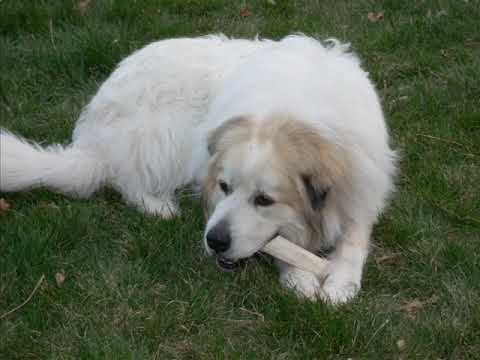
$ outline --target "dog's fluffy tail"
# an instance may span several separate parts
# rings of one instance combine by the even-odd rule
[[[82,197],[87,197],[100,187],[105,180],[106,175],[105,166],[97,159],[86,152],[72,145],[65,147],[58,145],[54,145],[44,148],[37,144],[29,142],[10,133],[0,128],[0,190],[5,192],[18,191],[44,186],[53,190],[71,195]]]

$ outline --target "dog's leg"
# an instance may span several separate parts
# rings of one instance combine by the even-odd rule
[[[156,197],[152,195],[147,194],[143,194],[139,203],[137,203],[137,206],[146,213],[158,216],[165,219],[169,219],[174,217],[180,215],[180,209],[173,195],[169,196]]]
[[[363,267],[368,254],[369,241],[371,230],[371,225],[352,223],[346,230],[335,251],[330,258],[330,262],[326,270],[326,276],[322,286],[321,296],[324,300],[333,304],[342,304],[352,299],[360,290]]]
[[[321,294],[322,288],[320,279],[314,274],[297,268],[277,259],[276,264],[280,272],[280,281],[283,286],[294,291],[299,297],[304,297],[314,301]]]
[[[371,230],[371,225],[367,226],[355,223],[350,225],[337,246],[336,250],[329,258],[329,262],[324,272],[324,276],[319,278],[316,274],[301,270],[282,261],[276,259],[276,263],[280,271],[280,281],[282,285],[295,291],[297,295],[314,300],[319,297],[325,301],[332,304],[337,305],[345,303],[352,299],[360,290],[363,267],[368,254],[369,239]]]
[[[179,215],[180,213],[180,209],[173,195],[162,194],[162,196],[158,196],[152,195],[148,193],[139,193],[137,192],[133,194],[123,194],[127,202],[132,204],[136,206],[140,210],[148,214],[158,216],[164,219],[169,219]]]
[[[166,219],[172,218],[180,214],[180,209],[175,196],[175,189],[178,185],[176,181],[171,181],[165,180],[165,175],[159,172],[157,174],[149,169],[156,167],[142,160],[142,156],[138,156],[128,162],[124,162],[119,165],[113,170],[112,183],[113,187],[121,193],[125,202],[136,207],[141,211],[147,214],[157,216]]]

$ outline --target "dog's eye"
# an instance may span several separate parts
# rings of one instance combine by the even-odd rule
[[[219,186],[222,192],[226,195],[230,194],[231,190],[229,186],[225,181],[221,180],[219,182]]]
[[[274,200],[265,194],[259,194],[255,196],[254,201],[254,205],[256,206],[260,206],[265,207],[273,205],[275,202]]]

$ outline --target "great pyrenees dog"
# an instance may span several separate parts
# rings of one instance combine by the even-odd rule
[[[281,283],[301,296],[337,304],[347,302],[359,291],[372,228],[392,189],[392,179],[395,172],[395,154],[389,146],[389,137],[379,99],[367,73],[361,69],[359,59],[349,51],[348,46],[335,40],[323,42],[303,35],[288,36],[279,41],[232,39],[216,36],[164,40],[150,44],[122,61],[82,112],[76,124],[71,144],[44,147],[22,139],[2,128],[0,135],[0,191],[7,192],[42,187],[81,197],[88,197],[103,185],[111,186],[120,192],[127,203],[134,205],[146,213],[169,219],[180,212],[174,193],[181,187],[192,186],[201,187],[207,219],[204,241],[208,254],[215,256],[222,267],[230,269],[239,259],[248,258],[258,251],[277,234],[311,251],[331,248],[329,265],[322,278],[278,261]]]

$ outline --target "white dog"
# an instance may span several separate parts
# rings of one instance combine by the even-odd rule
[[[280,41],[258,40],[235,40],[220,36],[166,40],[153,43],[123,60],[82,112],[74,130],[72,143],[65,147],[56,145],[45,148],[18,138],[5,130],[1,131],[0,190],[7,192],[42,186],[65,193],[88,197],[102,185],[112,186],[122,194],[125,200],[146,212],[168,218],[180,212],[174,194],[176,189],[193,183],[202,187],[208,221],[205,232],[205,243],[208,253],[216,255],[220,265],[228,269],[239,259],[253,255],[275,236],[280,235],[312,251],[333,246],[330,264],[323,278],[279,262],[281,282],[301,295],[312,298],[320,297],[333,303],[342,303],[353,297],[359,289],[372,226],[392,189],[392,178],[395,171],[395,155],[389,146],[389,140],[379,99],[367,74],[360,67],[358,58],[348,52],[348,46],[331,39],[325,46],[311,38],[296,34]]]

